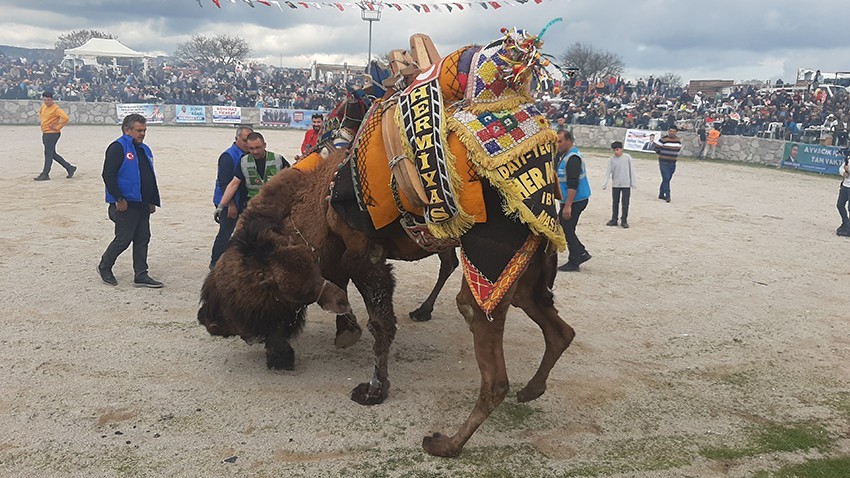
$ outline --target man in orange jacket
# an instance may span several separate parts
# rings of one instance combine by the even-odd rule
[[[706,156],[707,158],[710,154],[711,159],[716,159],[716,149],[721,135],[720,131],[712,126],[708,132],[706,142],[708,149]]]
[[[42,94],[43,100],[43,104],[39,111],[39,116],[42,133],[42,140],[44,147],[44,161],[43,172],[33,180],[40,181],[50,180],[49,173],[51,169],[54,160],[67,170],[67,178],[72,178],[77,168],[69,163],[60,155],[56,151],[56,145],[61,135],[61,129],[67,124],[69,117],[54,101],[52,92],[46,91]]]

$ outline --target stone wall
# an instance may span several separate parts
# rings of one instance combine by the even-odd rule
[[[781,140],[768,139],[740,136],[721,136],[716,151],[716,159],[774,166],[778,167],[781,161],[785,142]],[[576,145],[580,147],[609,149],[612,141],[623,141],[627,130],[623,128],[579,125],[570,125]],[[683,139],[683,149],[681,155],[693,157],[699,152],[698,136],[694,133],[680,132],[679,136]]]
[[[782,158],[784,142],[777,140],[738,136],[721,136],[716,154],[717,159],[767,165],[778,166]],[[116,113],[115,105],[111,103],[57,102],[69,114],[71,124],[99,124],[117,125],[120,121]],[[571,125],[578,147],[609,149],[612,141],[624,141],[626,130],[621,128],[580,125]],[[20,100],[0,100],[0,124],[39,124],[37,113],[42,101]],[[683,142],[682,156],[695,156],[699,149],[697,137],[694,133],[680,132]],[[260,125],[260,109],[243,107],[242,112],[243,124]],[[175,105],[163,105],[165,125],[175,125]],[[206,126],[213,126],[211,108],[207,106]]]
[[[58,101],[57,103],[69,116],[71,124],[108,125],[118,125],[123,118],[118,118],[115,103],[72,102]],[[4,125],[17,124],[39,124],[38,111],[41,105],[41,101],[25,100],[0,100],[0,124]],[[260,118],[260,109],[243,107],[242,112],[242,124],[259,124]],[[164,125],[176,125],[176,105],[167,104],[162,106],[164,117]],[[213,126],[211,106],[206,108],[206,126]],[[190,126],[201,126],[201,124],[191,124]],[[226,125],[215,124],[215,126],[230,126]]]

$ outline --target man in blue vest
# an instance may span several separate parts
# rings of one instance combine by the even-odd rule
[[[151,235],[150,226],[150,216],[160,204],[160,197],[153,165],[153,155],[149,147],[143,143],[146,133],[146,118],[138,114],[129,114],[122,122],[122,136],[110,144],[106,151],[102,176],[106,190],[106,201],[109,205],[108,215],[115,225],[115,236],[105,251],[97,268],[102,281],[115,287],[118,283],[111,270],[119,255],[125,251],[132,241],[133,251],[134,287],[162,288],[164,284],[148,276],[147,252]]]
[[[235,140],[231,146],[221,154],[218,160],[218,169],[213,198],[214,205],[218,208],[224,191],[233,178],[236,171],[239,167],[241,157],[248,152],[247,145],[247,136],[253,132],[252,128],[245,126],[239,126],[236,131]],[[213,243],[209,268],[212,270],[223,252],[235,228],[238,214],[231,218],[228,213],[230,206],[241,212],[240,205],[232,202],[228,204],[224,204],[219,222],[219,230]]]
[[[586,173],[586,167],[582,155],[574,144],[572,134],[568,131],[562,130],[557,132],[558,137],[557,162],[557,174],[561,191],[562,203],[559,218],[562,227],[565,233],[569,255],[566,263],[558,267],[559,271],[579,272],[581,264],[591,259],[591,256],[576,235],[576,227],[581,214],[587,206],[591,192]]]

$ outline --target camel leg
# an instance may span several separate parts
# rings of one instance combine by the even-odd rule
[[[551,287],[557,265],[557,257],[553,254],[546,254],[541,246],[521,279],[512,300],[512,305],[521,308],[540,328],[544,336],[545,348],[542,360],[536,372],[526,386],[517,393],[517,402],[525,402],[536,399],[545,392],[547,380],[551,370],[575,337],[575,330],[561,319],[554,305]]]
[[[369,382],[360,384],[352,390],[351,395],[352,400],[362,405],[371,405],[383,403],[389,393],[388,366],[389,350],[396,334],[396,319],[392,302],[394,287],[391,265],[384,263],[372,264],[368,260],[360,262],[355,268],[346,267],[350,270],[359,272],[351,278],[364,300],[369,317],[367,327],[372,334],[375,341],[373,347],[375,359],[373,376]]]
[[[490,322],[475,301],[466,281],[463,281],[463,286],[457,297],[458,308],[466,320],[473,334],[475,354],[481,376],[479,397],[472,411],[465,422],[454,435],[450,437],[437,433],[425,437],[422,444],[425,451],[432,455],[446,457],[453,457],[458,455],[467,441],[497,406],[501,404],[510,389],[505,364],[503,345],[503,335],[507,309],[510,302],[511,290],[490,316],[494,319]]]
[[[438,253],[440,261],[439,277],[430,294],[419,308],[409,313],[410,318],[414,321],[421,322],[430,320],[434,305],[437,298],[445,283],[460,263],[454,248]]]
[[[267,367],[274,370],[294,370],[295,352],[288,340],[284,335],[284,327],[277,328],[273,334],[266,338],[265,344]]]

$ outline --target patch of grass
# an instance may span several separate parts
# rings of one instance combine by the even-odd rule
[[[850,473],[850,455],[845,457],[816,459],[807,461],[801,464],[787,466],[777,471],[772,476],[776,478],[838,478],[847,477]]]
[[[824,428],[816,425],[807,424],[785,425],[771,423],[761,428],[751,430],[751,437],[749,442],[737,447],[726,446],[701,448],[699,453],[707,459],[716,460],[731,460],[773,452],[788,452],[815,449],[821,451],[826,450],[832,443],[832,439]]]
[[[693,456],[688,450],[688,446],[693,440],[689,438],[672,436],[667,437],[647,436],[642,438],[621,440],[611,444],[609,449],[598,459],[590,463],[581,464],[568,470],[564,476],[570,477],[585,476],[606,476],[614,474],[665,470],[685,466],[691,463]]]
[[[503,432],[513,430],[529,428],[534,426],[535,419],[542,411],[538,408],[532,407],[524,403],[520,403],[513,401],[505,400],[500,406],[496,408],[486,422],[495,427],[498,431]]]

